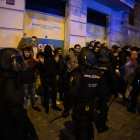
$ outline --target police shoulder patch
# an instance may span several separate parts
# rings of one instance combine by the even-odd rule
[[[73,81],[74,77],[72,75],[70,78],[71,83]]]

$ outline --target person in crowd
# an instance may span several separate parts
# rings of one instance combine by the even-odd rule
[[[95,43],[96,42],[92,41],[88,44],[90,45],[94,48]]]
[[[74,50],[75,49],[71,48],[70,47],[69,52],[74,52]]]
[[[69,83],[70,88],[69,89],[68,96],[64,105],[64,110],[62,114],[63,117],[66,118],[69,116],[69,111],[73,108],[72,120],[76,122],[76,127],[75,134],[76,140],[93,140],[94,138],[93,123],[92,125],[93,117],[94,102],[96,95],[97,97],[98,84],[101,80],[101,75],[98,71],[97,68],[93,68],[91,67],[94,62],[94,57],[93,53],[90,50],[86,49],[88,50],[81,51],[78,57],[78,60],[79,66],[72,72],[71,77]],[[100,85],[99,88],[100,90]]]
[[[59,61],[58,59],[59,69],[57,71],[57,79],[56,77],[57,81],[57,85],[59,88],[60,96],[59,100],[62,101],[63,101],[64,94],[63,96],[65,87],[64,85],[65,77],[65,73],[67,68],[65,64],[64,63],[62,55],[62,48],[57,48],[57,52],[59,55]]]
[[[81,46],[78,44],[77,43],[74,47],[74,51],[72,52],[70,52],[64,56],[63,60],[64,58],[64,62],[65,60],[67,62],[67,66],[66,77],[66,82],[68,82],[70,78],[71,74],[71,73],[75,68],[79,66],[77,58],[81,49]]]
[[[86,47],[82,47],[81,51],[82,50],[86,50],[87,48]]]
[[[129,46],[125,46],[123,49],[123,51],[120,56],[120,60],[119,58],[120,62],[121,67],[122,66],[126,63],[128,58],[130,57],[131,51],[130,47]]]
[[[88,49],[92,51],[93,51],[93,47],[94,48],[92,45],[88,45]]]
[[[138,54],[137,51],[133,50],[131,53],[130,59],[129,57],[127,60],[127,62],[125,66],[125,81],[127,82],[127,86],[125,95],[124,99],[127,101],[129,101],[129,96],[131,91],[133,87],[132,88],[132,83],[135,75],[135,71],[138,65],[137,58]]]
[[[118,46],[118,54],[119,60],[122,52],[122,48]]]
[[[27,136],[28,137],[26,139],[39,140],[39,139],[35,131],[35,129],[32,123],[27,115],[27,110],[23,108],[24,97],[24,93],[19,77],[19,71],[22,70],[26,69],[26,65],[24,60],[20,53],[15,49],[11,48],[6,48],[1,50],[0,51],[0,67],[1,71],[0,76],[0,139],[3,140],[16,140],[23,139],[23,137],[21,137],[19,132],[23,131]],[[31,137],[29,138],[28,138],[29,135]]]
[[[24,33],[23,36],[20,41],[17,48],[22,51],[23,51],[23,50],[26,46],[27,45],[27,47],[30,43],[31,49],[31,58],[37,59],[36,58],[37,54],[40,52],[39,48],[40,47],[36,46],[37,41],[37,37],[36,36],[32,36],[31,40],[29,44],[26,44],[24,46],[25,39],[26,41],[26,35],[28,34]]]
[[[93,53],[96,57],[96,55],[97,51],[98,53],[99,47],[97,45],[95,48],[94,46]]]
[[[96,47],[100,47],[100,45],[101,45],[99,41],[97,41],[96,43],[95,41],[94,49]]]
[[[118,46],[118,53],[121,53],[122,52],[122,48]]]
[[[133,49],[132,45],[129,45],[131,51],[132,47]]]
[[[107,47],[107,43],[103,43],[101,46]]]
[[[26,46],[23,51],[23,55],[27,68],[27,70],[21,70],[21,78],[23,89],[25,94],[24,99],[24,107],[26,110],[27,106],[27,96],[29,92],[31,95],[33,110],[34,108],[35,110],[40,112],[41,110],[37,107],[36,102],[35,90],[36,90],[35,74],[37,66],[37,61],[36,63],[35,59],[31,58],[31,45],[26,45]]]
[[[51,46],[47,45],[45,48],[44,54],[42,51],[39,55],[38,54],[40,63],[39,70],[41,78],[41,84],[43,85],[44,89],[44,101],[45,113],[48,114],[49,112],[49,106],[48,97],[49,87],[51,87],[52,99],[52,106],[53,104],[52,108],[55,110],[62,111],[62,109],[60,109],[60,108],[56,106],[57,87],[57,80],[56,82],[57,71],[59,67],[58,63],[59,57],[58,53],[56,56],[52,55],[52,50]]]
[[[107,105],[108,102],[111,94],[114,94],[115,97],[117,97],[119,90],[118,92],[117,76],[113,67],[109,61],[109,53],[108,48],[104,47],[100,47],[98,51],[96,56],[97,56],[98,61],[94,64],[93,63],[93,67],[97,68],[98,70],[102,75],[104,82],[103,80],[103,84],[102,84],[98,94],[99,94],[99,102],[98,109],[100,110],[99,119],[99,123],[97,124],[98,132],[99,133],[103,133],[103,132],[108,130],[108,126],[106,125],[107,117],[108,112],[109,108]]]
[[[119,62],[118,51],[118,47],[119,46],[115,45],[111,48],[114,48],[112,54],[110,56],[110,61],[114,68],[115,69],[119,69]]]
[[[137,47],[135,46],[131,48],[131,51],[137,51]]]
[[[139,66],[140,60],[140,48],[137,48],[138,57],[137,60]]]
[[[140,62],[138,62],[138,66],[135,71],[136,72],[133,83],[132,84],[133,88],[131,92],[131,104],[129,108],[127,108],[127,112],[128,111],[132,113],[136,113],[137,108],[136,110],[137,106],[137,99],[140,92]]]

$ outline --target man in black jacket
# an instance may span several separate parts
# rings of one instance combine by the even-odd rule
[[[26,67],[25,63],[23,58],[17,50],[10,48],[6,48],[8,49],[4,49],[0,50],[0,69],[1,67],[0,76],[0,139],[5,140],[20,140],[20,138],[17,131],[16,132],[17,128],[22,128],[20,129],[24,131],[27,136],[30,135],[31,139],[32,140],[37,140],[39,139],[35,131],[35,129],[33,125],[27,115],[27,110],[23,109],[24,93],[23,89],[18,76],[19,76],[18,73],[21,69],[25,69]]]
[[[59,69],[57,71],[57,79],[56,77],[57,81],[57,87],[59,87],[60,96],[59,100],[62,101],[63,101],[64,94],[63,96],[65,88],[64,87],[65,77],[65,73],[67,69],[66,65],[64,63],[62,55],[62,48],[57,48],[57,52],[59,56],[58,65],[59,63]]]
[[[51,46],[47,45],[45,48],[44,54],[39,56],[40,63],[40,67],[39,70],[40,68],[41,84],[43,85],[44,89],[44,94],[45,108],[45,110],[46,108],[45,113],[49,113],[49,108],[48,95],[49,87],[51,87],[52,98],[52,102],[53,106],[52,108],[59,111],[63,111],[61,109],[56,106],[56,102],[57,90],[57,83],[56,79],[57,71],[59,66],[58,63],[59,57],[58,53],[54,58],[54,55],[52,55],[52,51]]]
[[[112,53],[109,58],[110,58],[110,61],[114,68],[115,69],[119,69],[119,62],[118,49],[119,47],[117,45],[113,45],[114,47],[114,49]]]
[[[105,83],[101,86],[104,86],[104,90],[100,89],[99,94],[100,95],[99,98],[99,105],[100,113],[99,117],[98,132],[101,133],[108,130],[108,126],[106,126],[107,115],[108,113],[109,107],[108,109],[107,103],[109,100],[110,94],[112,91],[115,95],[116,98],[117,96],[118,90],[117,92],[118,87],[117,82],[118,82],[117,80],[117,76],[115,72],[115,70],[109,61],[109,53],[108,48],[104,47],[100,47],[97,53],[97,57],[98,61],[92,66],[97,68],[98,68],[98,69],[102,75],[103,77],[104,82],[102,83]]]
[[[119,62],[120,60],[120,65],[121,69],[120,70],[122,78],[123,77],[125,76],[125,67],[124,66],[127,61],[127,60],[130,56],[131,52],[130,54],[130,47],[129,46],[125,46],[123,49],[123,51],[120,55]]]
[[[94,57],[93,53],[89,50],[88,49],[86,50],[81,51],[78,57],[78,61],[79,65],[72,73],[69,83],[69,89],[68,96],[64,105],[64,111],[62,114],[62,115],[65,119],[69,114],[69,112],[72,108],[74,105],[73,112],[73,120],[76,121],[76,130],[75,132],[76,136],[76,140],[92,140],[94,139],[93,124],[92,125],[93,118],[94,100],[95,100],[98,88],[98,85],[101,80],[101,75],[96,68],[93,68],[91,67],[94,62]],[[99,85],[99,89],[101,88]]]

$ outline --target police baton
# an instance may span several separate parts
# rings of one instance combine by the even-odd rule
[[[108,107],[110,107],[110,106],[113,102],[115,99],[114,95],[113,94],[113,98],[109,104]]]
[[[110,106],[113,102],[115,100],[115,96],[108,106],[109,108]]]
[[[64,117],[62,115],[58,117],[49,122],[50,123],[51,123],[56,120],[62,118],[60,117]]]

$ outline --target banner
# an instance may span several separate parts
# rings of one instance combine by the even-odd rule
[[[50,44],[54,46],[54,48],[61,47],[61,49],[64,45],[64,23],[65,21],[63,17],[52,16],[50,15],[37,13],[35,12],[26,11],[25,14],[25,33],[27,34],[27,38],[26,40],[28,44],[32,36],[36,36],[38,38],[37,40],[37,44],[40,48],[42,45],[43,44]]]

